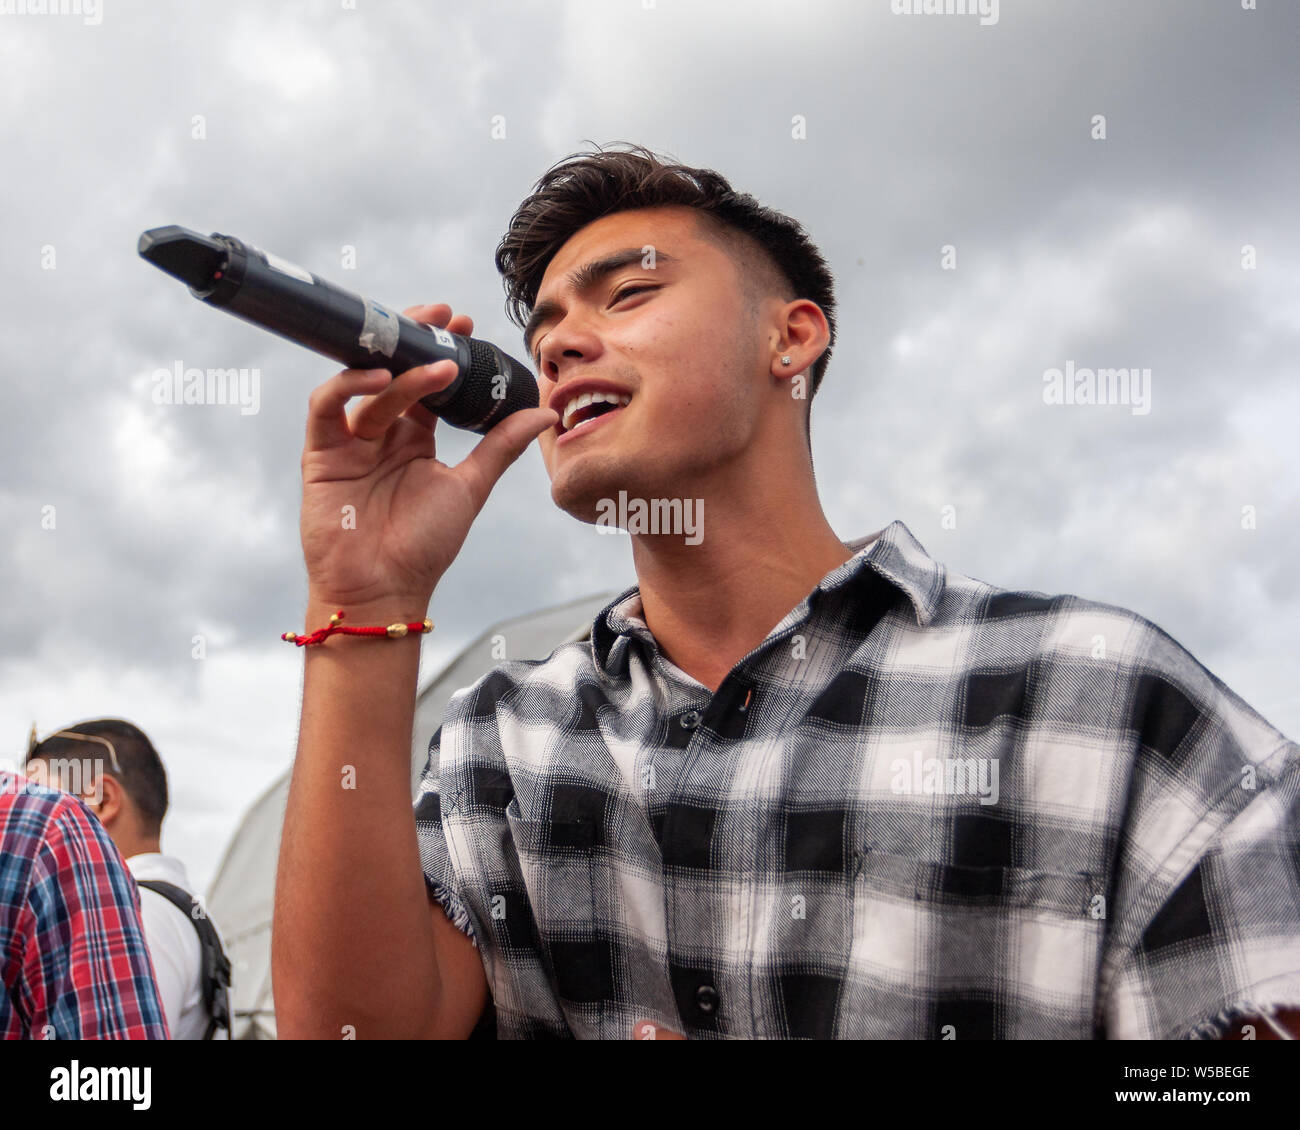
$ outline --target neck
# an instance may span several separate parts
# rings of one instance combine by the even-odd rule
[[[832,531],[821,508],[806,451],[794,466],[756,456],[692,481],[692,497],[703,500],[702,538],[692,546],[680,535],[633,535],[633,554],[645,621],[664,654],[680,669],[714,692],[739,660],[749,653],[825,576],[854,555]]]
[[[114,835],[113,837],[123,857],[128,859],[137,855],[152,853],[161,853],[160,841],[157,837],[133,836],[124,836]]]

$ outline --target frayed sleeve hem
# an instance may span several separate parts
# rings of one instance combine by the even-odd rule
[[[477,949],[478,944],[469,914],[461,899],[448,888],[432,880],[426,874],[425,881],[430,897],[439,905],[453,925],[468,937]]]

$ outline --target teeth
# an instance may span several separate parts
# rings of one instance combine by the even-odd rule
[[[565,430],[572,430],[572,421],[577,412],[593,403],[609,403],[621,407],[630,403],[631,396],[611,392],[595,391],[581,394],[569,402],[566,406],[563,414],[562,423]]]

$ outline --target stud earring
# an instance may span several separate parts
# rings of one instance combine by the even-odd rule
[[[788,366],[792,364],[791,358],[787,355],[781,357],[781,362],[783,366]]]

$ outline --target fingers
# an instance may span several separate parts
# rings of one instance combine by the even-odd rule
[[[454,470],[467,484],[477,507],[481,508],[498,480],[534,439],[559,421],[559,414],[548,407],[516,411],[494,426]]]
[[[430,431],[438,418],[419,402],[421,398],[446,387],[455,377],[456,369],[451,361],[416,368],[394,380],[387,369],[347,369],[316,388],[309,399],[306,446],[308,450],[321,450],[341,445],[354,437],[370,440],[382,439],[392,422],[403,415]],[[464,336],[473,335],[473,320],[466,315],[454,315],[450,306],[444,303],[410,306],[402,312],[409,318]],[[345,410],[346,402],[357,396],[367,397],[349,420]]]
[[[434,325],[463,336],[471,336],[473,331],[473,320],[467,315],[453,315],[451,307],[444,303],[410,306],[403,311],[404,315],[422,323]],[[402,411],[402,415],[412,420],[424,429],[432,431],[436,425],[438,417],[426,407],[419,399]]]
[[[366,441],[382,440],[394,421],[405,414],[424,397],[444,389],[456,379],[459,371],[454,361],[445,360],[411,369],[400,375],[376,395],[367,398],[353,413],[349,421],[351,435]]]
[[[349,399],[359,395],[377,393],[389,383],[391,377],[387,370],[380,369],[368,370],[348,369],[337,374],[313,390],[309,398],[306,437],[306,450],[325,450],[348,442],[353,437],[344,409]]]
[[[430,410],[418,399],[403,412],[402,416],[413,421],[423,429],[430,432],[434,430],[439,417]]]
[[[436,325],[440,328],[445,328],[446,324],[453,314],[450,306],[444,303],[415,305],[402,310],[403,315],[417,321],[424,323]]]
[[[450,332],[464,336],[472,336],[473,328],[473,320],[468,316],[463,314],[453,316],[452,308],[444,303],[408,307],[402,312],[405,316],[422,323],[434,325]]]

